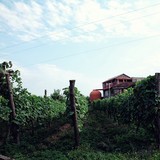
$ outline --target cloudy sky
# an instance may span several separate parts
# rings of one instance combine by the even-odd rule
[[[43,1],[39,0],[0,0],[0,61],[12,61],[15,69],[20,69],[24,87],[34,94],[40,95],[44,95],[44,89],[48,89],[48,94],[52,93],[54,89],[61,89],[69,85],[69,80],[76,79],[76,85],[83,94],[88,95],[93,89],[102,87],[102,82],[114,76],[124,73],[130,76],[136,76],[144,77],[155,74],[155,72],[160,72],[160,0],[71,0],[47,0]]]

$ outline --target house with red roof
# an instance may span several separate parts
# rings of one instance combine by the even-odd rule
[[[102,89],[94,89],[90,94],[90,100],[93,101],[99,99],[105,98],[109,98],[116,95],[121,93],[124,92],[125,89],[132,87],[134,87],[135,83],[138,81],[140,81],[144,79],[143,77],[131,77],[123,73],[119,75],[109,79],[103,82],[102,83]],[[103,96],[101,96],[101,92],[103,92]]]
[[[123,73],[123,74],[117,76],[109,79],[103,82],[102,83],[103,97],[106,98],[114,96],[121,93],[126,89],[130,87],[133,87],[135,83],[136,82],[143,79],[144,78],[140,78],[130,77],[127,75]]]

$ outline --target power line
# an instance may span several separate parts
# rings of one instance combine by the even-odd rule
[[[139,41],[140,41],[153,38],[158,37],[160,36],[160,34],[156,35],[153,35],[149,36],[136,39],[132,40],[119,43],[115,44],[107,45],[109,46],[97,48],[84,51],[74,54],[72,54],[64,56],[57,58],[49,59],[44,61],[38,62],[41,63],[48,62],[52,61],[59,60],[71,57],[77,56],[90,52],[92,53],[97,51],[112,47],[120,46],[123,45],[136,42]],[[35,65],[36,64],[32,64],[28,65],[23,67],[27,67]]]
[[[31,49],[38,48],[42,46],[48,45],[52,43],[53,42],[48,42],[50,43],[43,43],[39,45],[31,47],[24,49],[23,49],[16,51],[10,53],[18,53],[22,51],[23,51],[23,52]],[[149,14],[141,17],[137,17],[130,20],[132,21],[137,20],[138,18],[138,20],[145,17],[156,15],[160,13],[160,12],[156,12],[156,13]],[[65,38],[53,41],[55,42],[64,40],[69,39],[71,39],[75,37],[78,37],[79,35],[78,36],[76,35],[74,36]],[[90,31],[86,32],[82,32],[80,33],[85,34],[93,32],[94,31]],[[112,26],[117,25],[122,23],[120,22],[117,23],[112,25],[108,25],[108,26]]]
[[[98,20],[90,22],[87,23],[83,25],[83,24],[79,26],[77,26],[77,28],[87,25],[94,23],[95,23],[106,20],[107,19],[109,19],[121,16],[135,12],[143,10],[147,8],[149,8],[160,5],[160,3],[156,3],[158,4],[151,5],[146,7],[144,7],[137,9],[127,12],[118,14],[119,15],[114,15],[107,18],[105,18]]]
[[[135,12],[143,10],[149,8],[154,7],[160,5],[160,3],[158,3],[145,7],[139,8],[134,10],[122,13],[112,16],[108,17],[98,20],[86,23],[75,27],[73,27],[67,30],[73,30],[84,26],[92,24],[103,21],[107,19],[111,19],[117,17],[129,14]],[[45,35],[44,35],[40,37],[33,39],[28,42],[27,40],[27,42],[23,42],[11,45],[6,47],[0,48],[0,50],[3,50],[14,47],[28,43],[34,41],[38,40],[42,38],[44,38],[50,35],[47,34]],[[62,33],[66,31],[66,30],[62,31],[60,32]]]

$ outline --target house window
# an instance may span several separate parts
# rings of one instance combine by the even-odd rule
[[[107,91],[105,91],[104,94],[105,97],[108,97],[109,96],[109,92]]]

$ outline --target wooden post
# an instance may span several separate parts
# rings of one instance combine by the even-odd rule
[[[45,88],[44,93],[44,97],[47,97],[47,90]]]
[[[13,94],[10,82],[10,76],[7,72],[6,77],[6,79],[8,88],[9,96],[10,107],[12,111],[12,117],[14,120],[16,116],[15,107],[15,106],[13,98]]]
[[[160,104],[157,104],[157,112],[155,116],[155,129],[156,137],[158,148],[159,150],[160,148]],[[156,97],[158,96],[159,99],[160,97],[160,73],[155,73],[155,81],[157,94]]]
[[[155,73],[156,84],[156,88],[158,95],[159,98],[160,96],[160,73]]]
[[[9,95],[8,93],[9,99],[10,107],[12,111],[11,114],[11,121],[14,120],[15,120],[16,116],[15,106],[13,98],[13,94],[10,81],[10,74],[8,73],[6,73],[6,79]],[[13,122],[11,122],[11,129],[12,129],[11,131],[13,135],[13,137],[17,144],[21,143],[20,142],[19,137],[19,126]]]
[[[72,117],[74,129],[74,135],[75,143],[75,147],[76,149],[79,145],[79,133],[77,119],[77,115],[75,101],[74,88],[75,84],[75,80],[70,80],[70,88],[69,86],[70,94],[70,103],[71,109],[73,113]]]

